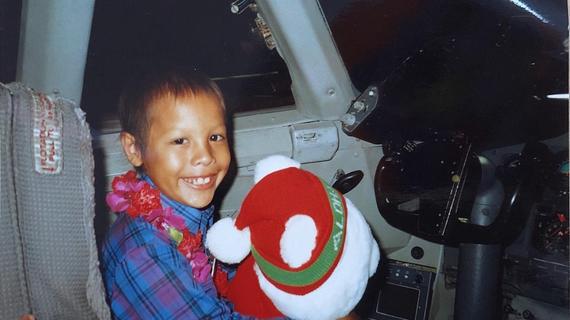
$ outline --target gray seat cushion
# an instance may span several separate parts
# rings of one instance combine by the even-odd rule
[[[0,216],[0,319],[16,319],[24,313],[31,313],[40,319],[110,319],[110,314],[105,299],[100,272],[93,224],[94,218],[94,167],[89,129],[82,111],[72,102],[62,98],[49,97],[18,84],[0,85],[0,187],[1,191]]]

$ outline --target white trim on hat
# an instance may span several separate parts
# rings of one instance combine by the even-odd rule
[[[280,155],[272,155],[261,160],[257,162],[255,169],[254,176],[254,183],[256,183],[269,174],[277,171],[291,167],[300,168],[300,163],[294,160],[284,156]]]
[[[205,243],[206,248],[218,259],[223,262],[232,264],[240,262],[249,254],[251,246],[249,227],[242,230],[236,229],[233,218],[227,217],[217,222],[208,230]]]

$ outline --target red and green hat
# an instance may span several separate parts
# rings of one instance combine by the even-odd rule
[[[252,254],[256,263],[266,278],[279,289],[289,293],[301,295],[311,292],[326,281],[335,268],[342,254],[344,245],[347,214],[345,199],[340,193],[309,172],[295,167],[290,167],[267,174],[256,183],[245,199],[235,222],[235,226],[239,231],[249,227]],[[284,255],[294,255],[297,249],[303,253],[300,263],[292,263]],[[304,217],[303,221],[312,220],[310,230],[292,222],[297,217]],[[307,247],[306,241],[295,241],[296,238],[305,238],[316,229],[313,242]],[[282,250],[285,246],[289,252]]]

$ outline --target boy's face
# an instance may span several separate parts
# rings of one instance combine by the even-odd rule
[[[149,129],[144,151],[141,155],[142,165],[145,171],[163,194],[174,200],[193,207],[200,208],[207,206],[212,200],[216,189],[226,175],[230,161],[230,155],[224,118],[224,111],[215,98],[203,94],[192,97],[177,97],[167,96],[157,99],[149,108]]]

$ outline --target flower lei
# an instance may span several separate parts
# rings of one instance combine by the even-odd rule
[[[160,191],[154,188],[148,183],[139,179],[134,171],[129,171],[125,174],[114,178],[112,182],[112,192],[107,194],[106,201],[112,211],[119,213],[124,212],[133,218],[140,217],[168,236],[176,245],[179,252],[187,258],[192,268],[193,278],[199,283],[203,283],[207,280],[208,274],[212,272],[212,267],[202,245],[202,235],[200,231],[196,234],[190,233],[184,222],[183,218],[175,214],[171,207],[162,208],[160,197]],[[227,274],[217,265],[213,274],[214,282],[219,294],[223,295],[227,292],[228,286]]]

